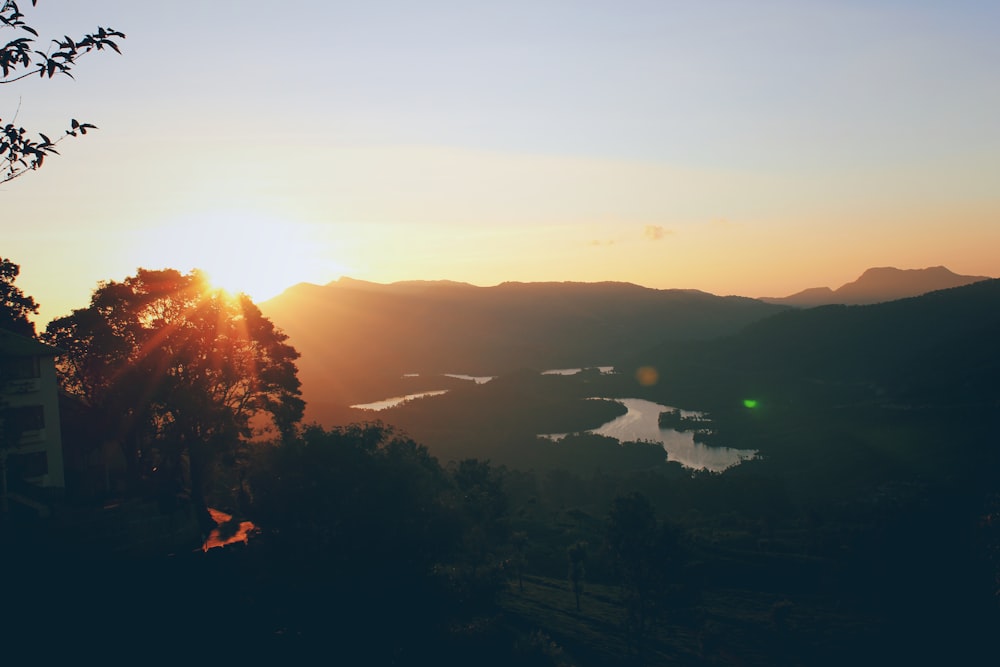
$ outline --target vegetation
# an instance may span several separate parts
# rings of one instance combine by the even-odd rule
[[[423,447],[378,423],[326,431],[316,426],[305,428],[301,436],[277,444],[255,446],[247,482],[246,513],[261,529],[246,557],[256,568],[265,615],[283,609],[280,623],[296,629],[297,642],[311,646],[329,642],[333,626],[339,643],[367,647],[374,662],[389,662],[395,656],[405,656],[406,665],[441,651],[441,642],[452,643],[452,622],[491,613],[498,589],[505,504],[496,475],[487,464],[469,461],[445,471]]]
[[[205,444],[241,443],[241,455],[221,458],[206,500],[257,526],[247,542],[208,551],[122,558],[95,540],[70,539],[77,516],[56,517],[46,529],[32,528],[30,562],[15,550],[12,568],[39,575],[12,583],[13,599],[60,598],[76,620],[63,625],[67,636],[162,645],[164,635],[205,643],[230,660],[273,650],[286,659],[316,655],[368,664],[695,665],[818,665],[946,662],[967,664],[996,657],[998,545],[996,384],[952,348],[957,334],[989,370],[995,359],[993,314],[972,315],[996,301],[989,282],[897,305],[784,313],[730,338],[642,354],[636,363],[655,364],[672,384],[642,388],[629,374],[557,377],[522,371],[387,412],[407,430],[376,423],[295,427],[294,352],[262,316],[259,325],[275,354],[254,360],[260,370],[273,358],[285,359],[272,398],[288,419],[269,439],[251,437],[252,420],[223,413],[192,377],[219,379],[230,337],[242,328],[219,324],[258,318],[251,304],[197,291],[198,275],[142,271],[124,282],[101,285],[89,307],[53,324],[45,335],[63,337],[65,387],[100,387],[81,400],[118,400],[125,415],[164,410],[140,429],[143,455],[164,459],[208,433]],[[720,444],[760,450],[762,457],[717,474],[682,469],[651,443],[619,443],[581,431],[618,414],[612,403],[584,397],[638,395],[712,412],[712,435]],[[898,317],[921,335],[902,334],[892,350],[879,347],[883,323]],[[38,609],[30,605],[4,625],[29,638]],[[906,383],[877,383],[896,377],[918,354],[927,362],[907,370]],[[570,432],[559,443],[538,438],[535,433]],[[212,418],[202,422],[182,411],[197,408]],[[174,430],[174,424],[204,424],[204,430]],[[882,350],[879,364],[867,364],[872,348]],[[87,615],[98,598],[103,614]],[[755,348],[765,362],[743,357]],[[834,352],[840,364],[815,357]],[[106,424],[124,423],[107,411]],[[87,572],[64,568],[67,559]]]
[[[279,434],[290,435],[303,410],[295,361],[298,355],[285,338],[245,295],[232,296],[220,290],[211,290],[200,273],[142,270],[120,282],[104,282],[93,294],[90,305],[49,323],[42,339],[64,351],[58,360],[57,370],[63,390],[87,407],[92,430],[101,443],[109,440],[119,442],[134,483],[145,480],[170,493],[188,487],[197,506],[206,516],[204,494],[212,464],[221,456],[232,453],[258,429],[270,424]]]
[[[0,654],[8,663],[65,646],[76,658],[89,651],[220,660],[303,659],[374,665],[701,665],[994,664],[1000,584],[1000,420],[1000,280],[873,306],[784,312],[756,301],[624,285],[503,285],[488,290],[453,284],[340,285],[334,300],[299,291],[269,312],[293,309],[323,391],[354,384],[334,398],[374,391],[406,371],[462,370],[502,375],[486,386],[453,383],[447,395],[387,412],[394,424],[304,425],[297,350],[250,299],[209,289],[200,273],[139,269],[135,276],[98,285],[88,306],[50,323],[41,339],[58,347],[66,441],[98,459],[109,441],[119,447],[131,483],[88,504],[69,498],[46,519],[0,522],[4,568]],[[719,474],[683,469],[652,443],[622,443],[585,432],[622,412],[615,402],[588,399],[635,395],[712,413],[710,442],[762,452],[760,457]],[[41,52],[17,2],[1,1],[0,24],[18,34],[0,50],[1,84],[71,73],[84,53],[117,48],[124,34],[106,27]],[[209,505],[254,523],[247,540],[205,552],[187,537],[139,550],[131,522],[184,536],[185,508],[193,507],[204,533],[215,527]],[[63,138],[95,128],[72,119],[62,138],[32,134],[8,119],[0,139],[1,183],[40,167]],[[37,303],[15,286],[19,266],[0,258],[0,328],[33,338]],[[549,377],[525,369],[592,363],[618,363],[619,374]],[[0,457],[18,436],[15,422],[0,414]],[[150,497],[126,520],[112,510]],[[662,423],[699,428],[676,412]],[[557,443],[539,433],[569,433]]]
[[[39,306],[32,297],[25,295],[21,289],[14,284],[20,272],[20,266],[7,259],[0,257],[0,329],[8,331],[31,338],[35,336],[35,325],[30,319],[31,315],[37,314]]]
[[[586,551],[587,547],[587,542],[579,541],[571,545],[567,550],[567,555],[569,563],[568,578],[571,589],[574,595],[577,612],[581,611],[580,604],[580,596],[584,592]]]
[[[125,38],[124,32],[99,26],[95,31],[74,39],[68,36],[51,40],[54,49],[37,50],[34,44],[39,32],[25,21],[25,15],[14,0],[4,0],[0,8],[0,26],[14,31],[19,35],[0,48],[0,85],[9,85],[33,75],[49,79],[58,74],[71,76],[79,58],[88,53],[107,49],[121,53],[117,41]],[[84,135],[97,126],[72,119],[67,130],[54,140],[39,131],[37,140],[24,128],[16,125],[16,111],[13,119],[1,126],[0,157],[5,163],[0,172],[0,183],[7,182],[42,166],[47,155],[57,154],[56,145],[66,137]],[[30,0],[33,8],[38,0]]]

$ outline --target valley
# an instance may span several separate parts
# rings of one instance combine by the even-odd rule
[[[989,549],[998,536],[981,522],[991,516],[1000,448],[1000,355],[994,342],[1000,339],[1000,281],[991,280],[875,305],[766,310],[744,302],[684,294],[683,303],[635,310],[629,323],[657,321],[660,334],[606,336],[607,322],[583,307],[582,296],[571,311],[538,308],[505,335],[507,355],[492,356],[498,342],[478,335],[463,339],[459,361],[423,366],[418,376],[402,351],[421,347],[406,323],[407,340],[389,343],[394,352],[376,362],[387,382],[359,382],[370,395],[399,395],[446,389],[446,393],[404,402],[375,412],[315,406],[314,416],[340,423],[376,418],[410,435],[448,466],[472,457],[500,466],[509,497],[511,530],[528,535],[527,570],[539,577],[529,598],[511,590],[503,604],[510,614],[539,625],[582,664],[591,664],[605,640],[570,628],[562,603],[540,602],[558,593],[567,549],[581,540],[592,545],[587,566],[595,597],[615,575],[609,556],[601,550],[606,510],[621,493],[641,493],[678,533],[678,574],[658,650],[677,664],[731,664],[724,655],[741,655],[751,664],[839,664],[861,651],[880,661],[915,660],[981,645],[996,614]],[[627,405],[711,413],[711,427],[698,435],[711,453],[739,452],[725,463],[674,460],[655,429],[628,435],[601,428],[627,415]],[[614,596],[605,603],[589,602],[575,622],[602,625]],[[734,595],[743,614],[752,606],[761,610],[755,619],[726,617]],[[447,369],[491,376],[483,383],[438,374]],[[576,328],[575,346],[540,334]],[[584,320],[604,330],[590,339]],[[537,287],[555,299],[558,286]],[[616,317],[629,308],[618,296]],[[612,360],[614,372],[592,366]],[[318,372],[303,374],[323,387]],[[545,372],[577,366],[582,372]],[[532,352],[516,359],[512,350]],[[569,434],[557,439],[538,434]]]

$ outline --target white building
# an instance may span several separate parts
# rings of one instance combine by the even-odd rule
[[[58,385],[56,377],[54,359],[59,350],[32,339],[0,329],[0,464],[7,463],[0,472],[5,475],[4,486],[8,487],[16,482],[26,482],[36,487],[62,491],[65,487],[63,454],[58,402]]]

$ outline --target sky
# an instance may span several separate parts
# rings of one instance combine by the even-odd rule
[[[656,288],[694,288],[718,294],[780,297],[813,286],[839,287],[875,265],[909,268],[943,265],[960,274],[1000,277],[1000,2],[911,0],[582,0],[283,2],[140,3],[133,0],[24,0],[21,8],[46,49],[49,37],[81,35],[101,25],[126,32],[121,53],[91,53],[78,60],[73,79],[31,80],[0,86],[0,118],[55,137],[75,118],[101,129],[66,141],[42,169],[1,185],[0,255],[22,266],[18,285],[41,304],[37,325],[85,306],[99,282],[134,275],[136,268],[202,268],[220,284],[263,300],[300,281],[324,284],[343,275],[378,282],[448,279],[489,286],[505,281],[626,281]],[[0,29],[3,44],[15,33]]]

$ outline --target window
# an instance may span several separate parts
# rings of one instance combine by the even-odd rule
[[[44,410],[43,406],[39,405],[12,407],[4,411],[4,418],[11,420],[11,426],[20,431],[36,431],[45,428]]]
[[[0,360],[0,381],[4,381],[37,378],[40,377],[40,370],[39,357],[35,356],[28,356],[24,357],[7,357]]]
[[[42,476],[48,473],[47,457],[46,452],[34,452],[23,454],[11,454],[8,459],[8,468],[12,479],[28,479]]]

